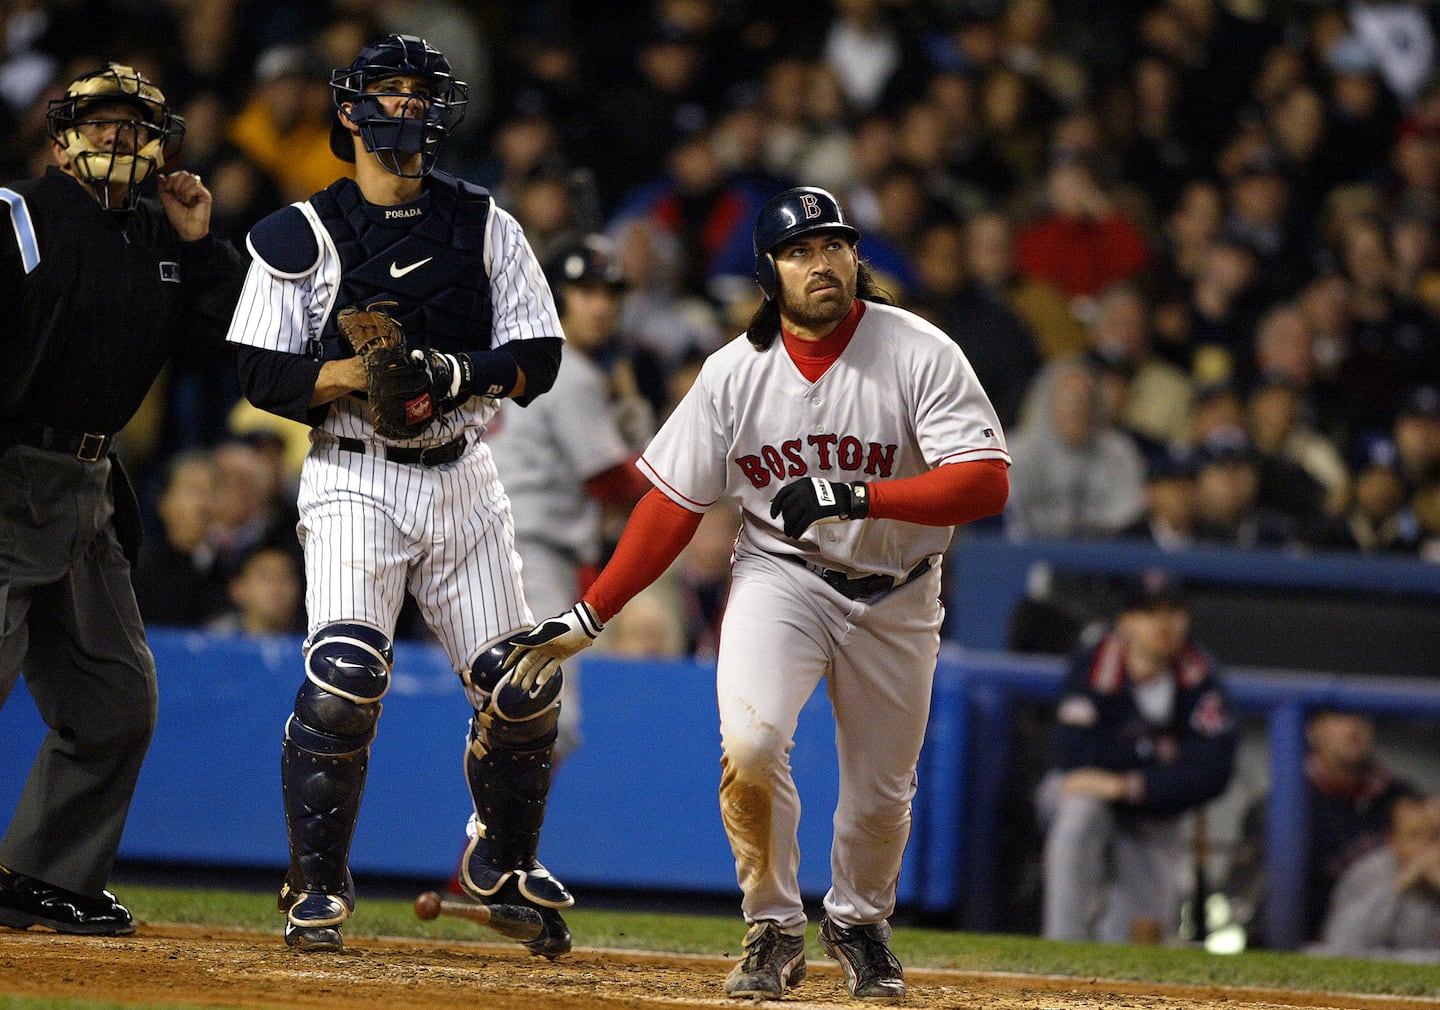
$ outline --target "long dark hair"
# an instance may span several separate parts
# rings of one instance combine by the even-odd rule
[[[746,334],[748,341],[758,350],[764,351],[770,347],[779,335],[781,323],[777,297],[765,299],[755,313],[747,327]],[[887,305],[894,304],[892,296],[876,282],[867,264],[861,259],[857,268],[856,298]]]

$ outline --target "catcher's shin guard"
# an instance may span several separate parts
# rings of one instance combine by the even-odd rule
[[[380,700],[388,687],[391,653],[388,638],[376,630],[362,625],[334,624],[321,629],[306,646],[307,679],[297,694],[294,713],[287,722],[282,753],[282,783],[292,862],[279,894],[279,906],[294,927],[338,927],[354,908],[354,889],[347,862],[367,773],[369,750],[381,709]]]
[[[510,686],[508,675],[499,668],[508,647],[499,645],[479,655],[464,680],[474,709],[465,761],[466,777],[476,811],[477,835],[468,848],[461,872],[462,887],[480,900],[494,900],[512,881],[521,896],[536,905],[553,909],[573,905],[573,896],[537,862],[538,845],[551,780],[563,674],[559,673],[530,693]]]

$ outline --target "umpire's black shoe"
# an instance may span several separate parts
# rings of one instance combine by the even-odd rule
[[[822,947],[829,956],[839,961],[844,971],[848,993],[854,998],[879,1001],[904,999],[907,992],[902,967],[889,948],[891,930],[888,921],[846,928],[835,924],[827,915],[821,919],[819,937]]]
[[[758,921],[752,925],[745,936],[743,957],[726,978],[724,987],[727,995],[736,998],[779,999],[788,987],[797,985],[806,978],[805,937],[782,933],[774,921]]]
[[[0,925],[21,929],[38,926],[69,934],[118,936],[134,934],[135,926],[131,913],[108,891],[102,891],[99,897],[83,895],[12,871],[0,865]]]

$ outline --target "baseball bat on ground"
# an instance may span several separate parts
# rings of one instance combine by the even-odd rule
[[[544,930],[544,924],[537,910],[522,905],[510,904],[487,905],[473,902],[442,898],[436,891],[426,891],[416,897],[414,907],[418,919],[429,921],[443,915],[467,919],[488,927],[504,936],[524,943],[538,938]]]

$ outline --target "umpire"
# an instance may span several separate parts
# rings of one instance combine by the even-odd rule
[[[0,705],[22,673],[48,730],[0,847],[0,925],[21,928],[37,925],[68,933],[119,935],[135,932],[131,913],[105,890],[156,717],[157,679],[129,576],[141,526],[133,492],[111,450],[115,433],[131,419],[169,355],[187,341],[220,347],[244,272],[236,250],[210,235],[211,195],[193,173],[158,174],[183,139],[184,121],[169,112],[161,89],[131,68],[113,63],[78,78],[48,107],[46,121],[55,163],[43,176],[0,189],[11,227],[0,229],[0,293],[19,314],[0,336],[6,379],[0,386]],[[141,198],[141,188],[154,176],[158,197]]]

